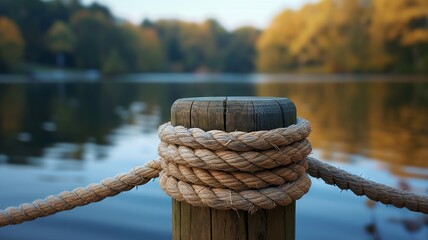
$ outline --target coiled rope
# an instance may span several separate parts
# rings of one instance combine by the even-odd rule
[[[162,189],[175,199],[197,206],[206,206],[219,209],[238,209],[253,212],[260,208],[269,209],[281,205],[287,205],[303,196],[310,189],[310,180],[307,173],[313,177],[323,179],[327,184],[334,185],[343,190],[350,190],[357,195],[365,195],[370,199],[401,208],[404,207],[412,211],[428,214],[428,197],[415,194],[380,184],[349,173],[307,156],[311,151],[310,143],[306,139],[311,131],[309,122],[300,118],[297,124],[268,131],[244,132],[226,132],[214,130],[206,132],[197,128],[188,129],[180,126],[173,127],[169,122],[159,127],[159,136],[162,142],[159,146],[159,161],[152,161],[143,166],[137,167],[124,174],[119,174],[112,178],[105,179],[96,184],[91,184],[84,188],[78,188],[14,207],[10,207],[0,211],[0,227],[20,223],[92,203],[144,184],[150,180],[159,176]]]
[[[274,208],[279,205],[287,205],[300,198],[309,190],[311,183],[306,173],[307,165],[305,158],[311,151],[310,143],[306,139],[309,135],[311,129],[308,121],[299,118],[298,123],[287,128],[280,128],[269,131],[259,131],[247,133],[238,131],[229,133],[215,130],[206,132],[197,128],[187,129],[183,127],[175,127],[170,124],[166,124],[160,127],[160,133],[161,143],[158,150],[163,171],[160,174],[160,187],[173,198],[179,201],[185,201],[195,206],[208,207],[219,209],[233,209],[253,212],[260,208],[267,209]]]

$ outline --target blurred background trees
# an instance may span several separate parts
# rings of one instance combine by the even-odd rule
[[[60,21],[56,21],[48,31],[46,40],[48,49],[53,53],[56,54],[56,65],[62,67],[65,63],[65,54],[72,54],[74,49],[75,43],[75,38],[74,34],[68,25],[62,21],[58,20]]]
[[[10,19],[6,17],[0,16],[0,69],[4,69],[6,71],[10,71],[15,70],[22,58],[24,49],[24,41],[22,37],[19,29],[14,22]]]
[[[209,19],[202,23],[193,23],[176,20],[160,20],[153,22],[146,20],[138,26],[113,16],[108,8],[97,3],[87,6],[83,5],[77,0],[55,0],[51,1],[33,0],[0,0],[0,16],[8,16],[10,22],[23,32],[23,41],[16,40],[16,45],[22,45],[25,41],[27,45],[23,62],[32,66],[56,66],[81,69],[95,69],[107,74],[113,74],[131,72],[247,72],[254,71],[255,51],[255,43],[259,34],[257,30],[250,27],[245,30],[227,31],[220,23],[213,19]],[[10,67],[0,66],[0,72],[5,72]],[[9,53],[2,51],[2,54],[10,55]]]
[[[374,65],[376,70],[393,69],[405,71],[427,71],[428,67],[428,1],[424,0],[399,0],[395,1],[379,0],[373,1],[371,22],[369,31],[372,41],[372,52],[377,55],[383,60]]]
[[[428,72],[428,0],[322,0],[318,3],[308,4],[298,11],[285,10],[276,17],[271,24],[263,33],[257,45],[258,53],[257,66],[260,71],[271,72],[283,72],[287,69],[300,69],[305,71],[330,72]]]
[[[177,20],[144,20],[139,26],[114,16],[107,7],[99,4],[84,5],[78,0],[0,0],[0,72],[13,72],[24,69],[31,71],[44,67],[64,67],[72,69],[95,69],[107,74],[134,72],[279,72],[428,72],[428,0],[321,0],[317,3],[307,4],[299,10],[285,10],[276,16],[268,27],[262,31],[249,26],[230,31],[226,29],[215,19],[209,19],[201,23],[194,23]]]

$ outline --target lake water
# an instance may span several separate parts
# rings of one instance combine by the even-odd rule
[[[311,120],[313,131],[310,137],[314,150],[311,155],[355,174],[389,185],[421,194],[428,194],[428,78],[411,76],[295,75],[224,75],[154,74],[124,76],[99,82],[77,81],[54,82],[2,77],[0,84],[0,209],[92,183],[155,159],[158,141],[157,126],[170,120],[170,107],[176,99],[185,97],[245,95],[287,97],[295,101],[299,116]],[[171,235],[171,199],[163,193],[156,180],[130,191],[96,203],[18,225],[0,228],[0,239],[53,239],[169,239]],[[309,193],[297,202],[296,233],[299,239],[428,239],[428,216],[373,202],[327,185],[320,180],[312,179],[313,185]]]

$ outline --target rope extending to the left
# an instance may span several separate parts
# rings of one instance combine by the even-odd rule
[[[143,166],[137,167],[132,169],[126,173],[119,174],[111,178],[104,179],[99,183],[89,185],[83,188],[79,187],[71,191],[64,191],[57,195],[47,197],[43,199],[36,200],[31,203],[26,203],[22,204],[17,207],[10,207],[4,210],[0,211],[0,227],[13,224],[18,224],[26,221],[30,221],[43,216],[48,216],[61,211],[73,209],[78,206],[83,206],[93,202],[101,201],[107,197],[114,196],[122,192],[130,190],[136,186],[142,185],[154,178],[158,177],[161,169],[159,162],[152,161]]]
[[[206,206],[219,209],[239,209],[253,212],[260,208],[270,209],[280,205],[286,205],[302,197],[310,189],[310,181],[306,173],[317,178],[321,178],[328,184],[334,185],[344,190],[349,189],[357,195],[364,195],[373,200],[418,212],[428,214],[428,197],[414,194],[367,180],[307,156],[311,151],[310,143],[306,139],[310,132],[310,126],[308,121],[299,118],[297,124],[268,131],[260,131],[247,133],[243,132],[204,131],[196,128],[187,129],[179,126],[174,127],[167,123],[158,128],[161,141],[159,148],[160,161],[152,161],[143,166],[134,168],[127,173],[120,174],[84,188],[79,188],[15,207],[11,207],[0,211],[0,227],[20,223],[92,203],[144,184],[160,175],[160,184],[164,191],[179,201],[185,201],[196,206]]]

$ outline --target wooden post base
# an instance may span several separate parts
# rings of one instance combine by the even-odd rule
[[[253,214],[244,211],[224,210],[219,210],[208,208],[193,207],[187,203],[172,200],[173,211],[172,234],[174,240],[200,239],[223,240],[233,240],[237,239],[244,240],[279,239],[295,239],[295,202],[287,206],[280,206],[274,209],[268,210],[260,210]]]

